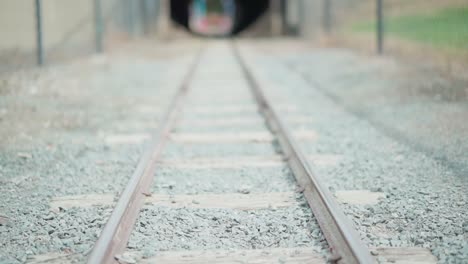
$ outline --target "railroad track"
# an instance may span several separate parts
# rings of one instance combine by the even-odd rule
[[[272,105],[266,89],[258,83],[249,66],[236,47],[222,43],[210,48],[209,53],[201,52],[192,66],[164,118],[160,128],[154,135],[154,139],[141,159],[133,175],[118,201],[88,259],[88,263],[121,263],[137,261],[143,263],[326,263],[372,263],[373,259],[329,192],[313,173],[306,156],[302,153],[297,140],[314,140],[314,133],[291,131],[286,126],[280,111],[293,111],[293,107]],[[187,242],[185,251],[180,250],[168,251],[173,243],[183,243],[191,239],[202,244],[194,245]],[[183,179],[177,184],[167,182],[185,174],[194,174],[189,185]],[[193,223],[184,229],[179,230],[174,219]],[[166,226],[160,227],[157,219],[168,216]],[[203,240],[203,236],[220,238],[211,244]],[[146,256],[140,252],[152,246],[155,250]],[[254,180],[257,174],[265,174],[263,170],[273,174]],[[166,248],[152,245],[152,241],[167,244]],[[177,189],[177,185],[183,185],[187,195]],[[249,237],[249,242],[244,239],[251,233],[257,234]],[[260,230],[265,226],[272,229],[265,231]],[[286,230],[283,234],[277,230],[282,228]],[[321,241],[322,233],[327,242]],[[272,223],[264,226],[262,221]],[[158,171],[165,171],[161,177]],[[203,187],[205,179],[209,184]],[[132,242],[139,236],[139,242]],[[272,240],[265,243],[262,239]]]

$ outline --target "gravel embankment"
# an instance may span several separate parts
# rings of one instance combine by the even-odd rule
[[[75,254],[82,256],[90,250],[112,209],[108,207],[76,208],[51,212],[48,204],[52,198],[67,195],[106,193],[119,193],[131,175],[143,149],[144,141],[138,140],[128,144],[115,144],[107,139],[121,135],[149,134],[157,126],[159,117],[179,85],[174,79],[180,80],[184,70],[193,57],[194,51],[188,50],[184,56],[165,61],[121,54],[114,56],[89,58],[74,63],[52,66],[43,69],[23,70],[0,78],[0,194],[0,263],[21,263],[35,255],[52,253]]]
[[[441,162],[463,178],[468,172],[468,158],[466,154],[468,150],[468,123],[464,121],[468,120],[468,95],[467,76],[446,76],[435,69],[430,64],[401,62],[390,58],[365,58],[358,56],[347,50],[335,50],[331,49],[320,52],[312,52],[299,57],[293,56],[285,56],[284,60],[289,68],[294,68],[319,85],[321,91],[357,116],[367,120],[383,133]]]
[[[462,263],[468,259],[468,222],[466,218],[468,211],[468,186],[465,172],[440,159],[435,155],[431,155],[398,138],[392,137],[371,121],[332,100],[323,90],[343,90],[342,95],[353,93],[348,89],[355,89],[353,100],[356,105],[360,103],[362,108],[374,104],[375,116],[380,117],[381,112],[393,113],[395,123],[407,117],[400,117],[401,111],[408,111],[409,117],[404,121],[412,124],[405,129],[418,126],[417,116],[422,117],[429,113],[422,109],[431,109],[432,102],[425,103],[423,108],[407,108],[398,110],[381,104],[385,100],[376,89],[372,90],[379,99],[376,103],[373,98],[360,84],[367,81],[372,83],[366,87],[388,87],[384,80],[372,76],[374,72],[357,70],[366,67],[366,60],[353,55],[341,56],[343,52],[331,50],[322,52],[312,51],[294,57],[294,64],[303,67],[311,79],[320,85],[320,89],[303,79],[285,63],[287,56],[257,55],[251,60],[257,67],[256,73],[260,76],[268,76],[268,90],[277,103],[294,102],[302,114],[310,116],[310,122],[295,127],[308,127],[318,132],[318,140],[312,144],[301,143],[309,154],[333,154],[342,156],[340,162],[333,166],[315,168],[318,173],[329,186],[332,191],[345,190],[368,190],[385,193],[385,198],[375,205],[342,205],[348,216],[354,221],[364,239],[370,246],[419,247],[429,248],[441,263]],[[451,142],[450,148],[443,150],[457,149],[451,154],[455,156],[467,146],[462,142],[456,145],[460,130],[447,130],[448,136],[455,135],[450,139],[443,139],[436,133],[431,136],[437,139],[432,143],[440,149],[445,147],[436,144],[442,141]],[[426,133],[416,140],[418,130],[408,132],[410,141],[414,140],[416,145],[425,141]],[[462,107],[459,105],[445,105],[444,111]],[[353,56],[353,67],[348,63],[340,63],[340,60],[348,60]],[[339,78],[336,73],[346,72],[348,78]],[[391,85],[398,85],[401,81],[395,78]],[[456,162],[462,162],[466,156],[456,158]]]

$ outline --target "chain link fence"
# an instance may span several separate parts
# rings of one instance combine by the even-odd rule
[[[159,14],[160,0],[21,0],[6,0],[0,2],[0,27],[2,34],[0,41],[0,71],[7,71],[34,65],[39,65],[103,51],[111,41],[153,34],[156,30],[156,25]]]
[[[303,35],[325,36],[326,44],[352,47],[369,53],[394,54],[408,58],[432,60],[448,71],[460,71],[464,69],[468,61],[468,0],[286,0],[281,3],[285,13],[289,32],[299,32]],[[45,63],[102,51],[109,43],[150,34],[156,32],[158,17],[161,13],[161,0],[5,0],[0,2],[0,27],[2,34],[0,41],[0,70]]]
[[[326,36],[327,44],[353,47],[365,52],[396,55],[409,59],[428,61],[435,63],[447,71],[460,73],[468,65],[468,1],[464,0],[329,0],[317,0],[320,2],[321,18],[319,24]]]

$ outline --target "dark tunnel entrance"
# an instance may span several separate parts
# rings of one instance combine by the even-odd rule
[[[233,24],[231,29],[228,35],[235,35],[243,31],[248,28],[267,11],[270,5],[270,0],[233,0],[235,7],[235,13],[233,16]],[[190,22],[191,8],[195,0],[170,0],[170,9],[171,19],[176,23],[186,28],[187,30],[192,31],[190,27]],[[222,0],[213,0],[216,1],[224,1]]]

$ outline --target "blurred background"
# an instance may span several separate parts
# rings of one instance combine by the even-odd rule
[[[463,71],[468,58],[468,0],[297,0],[293,1],[281,0],[121,0],[5,0],[0,2],[0,71],[71,58],[102,51],[119,43],[140,38],[153,38],[157,40],[177,39],[190,33],[198,36],[219,37],[237,36],[242,37],[273,37],[288,36],[304,38],[312,44],[342,47],[351,47],[364,52],[396,55],[407,59],[430,60],[438,65],[446,72]]]
[[[382,32],[381,51],[391,55],[396,55],[402,58],[420,60],[430,60],[436,63],[447,72],[458,72],[465,71],[468,60],[468,0],[383,0],[379,1],[371,0],[341,0],[339,1],[325,1],[331,4],[329,11],[330,20],[329,24],[330,32],[333,36],[331,44],[346,46],[369,52],[379,49],[378,36],[377,32],[379,28],[377,17],[380,11],[382,13],[381,28]]]

